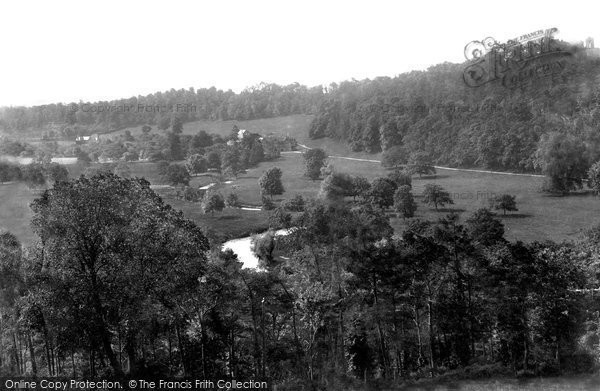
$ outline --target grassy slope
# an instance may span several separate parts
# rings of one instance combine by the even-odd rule
[[[284,136],[288,135],[294,137],[300,142],[300,138],[308,138],[308,127],[313,117],[310,115],[294,115],[281,117],[241,121],[232,120],[224,121],[207,121],[203,120],[185,123],[183,129],[183,134],[193,135],[202,130],[223,136],[228,136],[235,124],[241,129],[245,129],[252,132],[264,135],[274,134]],[[134,137],[141,134],[141,126],[121,130],[106,134],[106,136],[116,136],[124,134],[128,129]],[[160,132],[154,125],[151,132]]]
[[[205,130],[206,132],[220,135],[224,137],[229,136],[234,125],[252,132],[264,135],[290,136],[294,138],[301,144],[311,147],[318,147],[327,150],[329,154],[334,155],[374,159],[380,159],[380,154],[370,154],[358,152],[352,152],[345,143],[341,143],[335,140],[327,139],[312,140],[308,138],[308,130],[313,117],[312,115],[292,115],[287,116],[272,118],[241,121],[234,120],[222,121],[197,121],[184,124],[183,134],[193,135],[201,130]],[[137,126],[106,134],[111,137],[121,135],[128,129],[134,137],[141,134],[141,127]],[[151,132],[157,132],[156,126]]]

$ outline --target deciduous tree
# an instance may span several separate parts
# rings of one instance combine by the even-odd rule
[[[315,149],[310,149],[303,153],[305,164],[305,175],[309,178],[315,180],[319,178],[321,171],[321,169],[325,164],[327,157],[326,153],[322,149],[314,148]]]
[[[394,206],[395,210],[399,213],[405,218],[409,218],[414,216],[414,212],[416,211],[417,205],[411,192],[411,188],[406,185],[401,185],[396,191],[394,195]]]
[[[281,179],[282,175],[282,171],[277,167],[272,167],[263,173],[259,179],[259,186],[261,190],[261,194],[269,196],[272,200],[273,195],[281,195],[285,191]]]
[[[518,211],[516,204],[515,196],[507,194],[503,194],[490,199],[490,207],[496,210],[503,210],[503,213],[505,216],[507,211]]]
[[[435,209],[437,210],[439,206],[443,206],[447,204],[455,204],[448,192],[444,188],[439,185],[435,184],[426,184],[423,193],[423,202],[430,205],[434,205]]]

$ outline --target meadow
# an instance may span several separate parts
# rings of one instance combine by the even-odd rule
[[[436,177],[413,177],[413,192],[418,204],[416,218],[431,220],[436,220],[451,212],[459,213],[464,221],[476,209],[487,206],[489,198],[501,194],[515,195],[519,211],[499,216],[505,226],[506,238],[510,240],[535,241],[550,240],[559,241],[576,239],[586,230],[600,222],[600,199],[588,192],[581,192],[563,197],[549,196],[538,191],[544,178],[457,171],[438,169]],[[390,173],[378,163],[343,159],[339,156],[379,160],[381,156],[361,153],[352,153],[345,144],[329,139],[309,140],[307,136],[311,117],[304,114],[284,117],[245,121],[198,121],[184,125],[184,134],[194,134],[201,130],[227,136],[234,125],[244,129],[262,134],[290,135],[309,147],[320,147],[326,150],[336,170],[354,175],[362,175],[370,180]],[[193,177],[190,185],[196,187],[217,183],[214,189],[225,195],[235,191],[243,204],[257,206],[262,203],[257,179],[270,167],[277,166],[282,170],[285,194],[273,197],[276,203],[299,194],[309,199],[318,195],[320,183],[304,177],[304,164],[301,152],[283,152],[278,160],[261,163],[256,167],[239,174],[232,183],[227,183],[216,173],[209,173]],[[233,238],[264,230],[268,225],[268,212],[262,212],[227,209],[223,212],[212,215],[202,215],[200,204],[188,202],[175,198],[172,191],[156,188],[164,199],[203,227],[211,229],[223,238]],[[30,241],[32,237],[29,226],[30,212],[28,205],[36,195],[23,184],[2,184],[0,188],[0,227],[14,231],[23,241]],[[454,203],[437,211],[421,202],[421,194],[426,183],[437,183],[451,193]],[[165,182],[158,173],[157,163],[133,162],[129,164],[131,176],[144,177],[153,185],[164,186]],[[406,225],[407,221],[390,213],[392,226],[400,233]],[[85,171],[85,167],[71,164],[68,168],[72,177],[77,177]],[[134,136],[142,132],[140,127],[130,129]],[[117,135],[125,130],[111,133]]]
[[[234,120],[220,121],[216,121],[202,120],[185,123],[183,126],[182,134],[189,135],[194,135],[201,130],[224,137],[229,136],[234,125],[254,133],[258,133],[262,135],[267,135],[290,136],[295,138],[300,142],[307,141],[308,137],[308,128],[312,120],[313,116],[300,114],[296,115],[241,121]],[[120,130],[104,134],[107,136],[118,136],[123,135],[128,130],[134,137],[142,134],[141,126],[137,126]],[[163,132],[152,126],[152,132]]]
[[[576,239],[586,230],[600,223],[600,199],[589,192],[582,192],[560,197],[547,195],[539,191],[544,178],[534,177],[514,176],[446,170],[438,168],[436,176],[419,178],[418,176],[413,177],[413,193],[418,204],[415,218],[435,221],[450,212],[458,213],[464,221],[475,210],[488,206],[489,199],[501,194],[510,194],[516,196],[518,212],[510,212],[505,216],[499,211],[498,216],[505,225],[505,237],[510,240],[519,240],[527,242],[549,240],[559,241]],[[283,195],[274,197],[275,202],[300,194],[304,197],[317,197],[320,187],[320,181],[313,181],[303,176],[303,159],[300,153],[286,153],[278,161],[264,162],[242,174],[233,183],[223,186],[224,193],[235,191],[243,202],[249,204],[260,204],[260,193],[257,180],[267,168],[278,166],[283,172],[282,182],[286,191]],[[384,168],[378,163],[349,160],[338,158],[329,158],[337,171],[355,175],[362,175],[370,180],[387,175],[390,171]],[[421,202],[423,189],[426,183],[436,183],[445,188],[452,196],[454,203],[437,210]],[[401,232],[408,222],[401,218],[392,217],[391,223],[397,232]]]

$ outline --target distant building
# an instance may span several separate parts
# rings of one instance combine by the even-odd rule
[[[99,136],[98,134],[94,134],[90,136],[77,136],[76,141],[75,139],[76,144],[85,144],[89,142],[98,142],[99,140]]]

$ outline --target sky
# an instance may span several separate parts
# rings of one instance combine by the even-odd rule
[[[132,1],[49,1],[7,0],[0,4],[0,106],[33,105],[118,99],[174,89],[211,87],[238,92],[261,82],[284,84],[296,82],[310,86],[324,85],[345,80],[392,76],[413,70],[423,70],[440,62],[464,62],[463,47],[469,42],[490,36],[501,42],[536,30],[558,27],[560,39],[580,42],[591,35],[600,48],[600,2],[572,0],[559,2],[551,0],[539,1],[426,1],[375,0],[353,1],[304,0]]]

